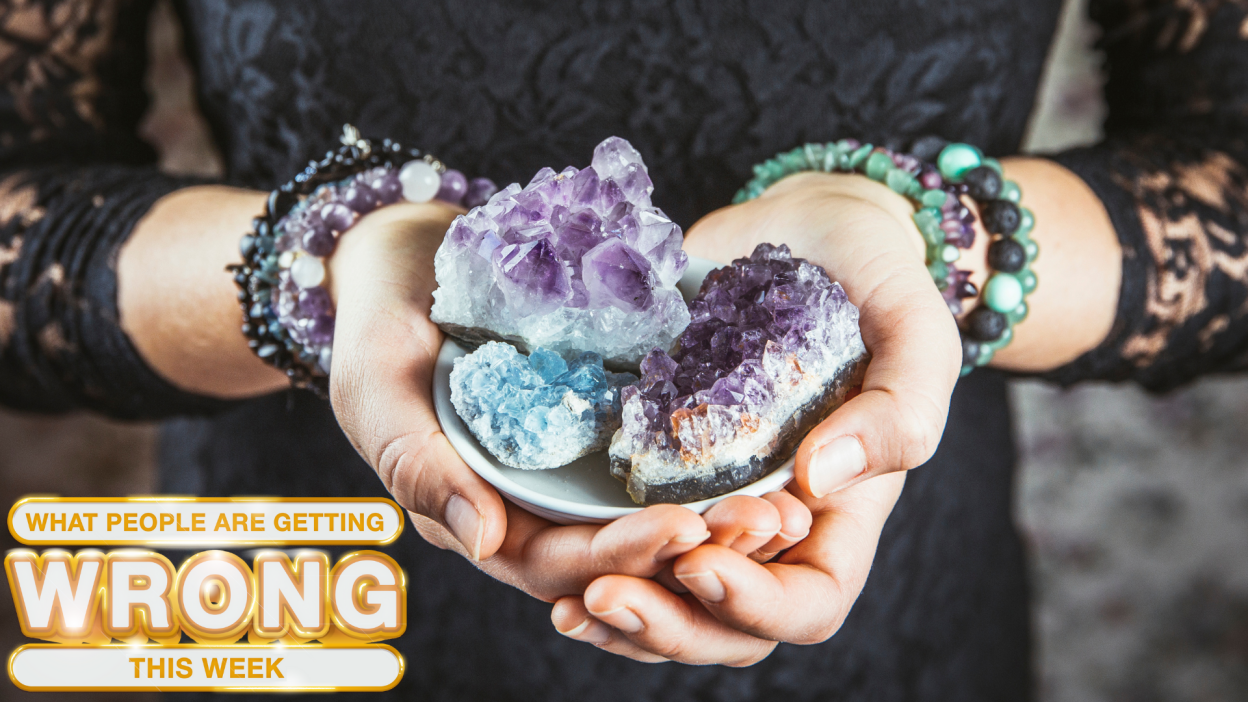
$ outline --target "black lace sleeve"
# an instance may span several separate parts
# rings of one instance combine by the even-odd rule
[[[214,410],[220,403],[177,391],[148,368],[119,326],[115,268],[118,250],[134,226],[156,200],[187,182],[160,174],[154,167],[155,155],[135,134],[146,105],[143,81],[150,0],[23,0],[0,4],[0,403],[19,409],[50,412],[86,408],[123,418],[144,418]]]
[[[1104,201],[1123,247],[1123,280],[1115,324],[1103,345],[1048,376],[1064,384],[1086,379],[1134,380],[1153,390],[1168,390],[1203,373],[1242,370],[1248,362],[1248,0],[1091,0],[1091,15],[1103,26],[1108,75],[1106,93],[1110,108],[1105,140],[1098,145],[1061,154],[1056,159],[1082,177]]]

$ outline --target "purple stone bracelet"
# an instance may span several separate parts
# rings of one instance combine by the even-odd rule
[[[277,316],[277,322],[303,350],[300,356],[312,360],[327,375],[331,366],[335,320],[332,300],[324,285],[326,278],[325,260],[335,252],[338,239],[365,215],[381,207],[399,202],[427,202],[433,199],[468,208],[485,204],[498,188],[489,178],[468,179],[459,170],[447,169],[433,158],[408,161],[399,168],[381,166],[365,170],[339,182],[322,185],[278,222],[275,228],[278,266],[273,308]]]

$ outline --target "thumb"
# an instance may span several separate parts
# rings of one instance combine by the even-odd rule
[[[877,475],[915,468],[933,456],[943,433],[951,394],[959,374],[961,357],[956,324],[923,268],[906,266],[895,275],[884,277],[860,305],[860,325],[864,343],[872,355],[865,374],[863,392],[835,411],[808,435],[797,451],[795,472],[798,485],[812,497],[821,497]]]
[[[503,543],[507,522],[503,501],[494,488],[467,466],[445,437],[437,420],[432,401],[432,375],[443,336],[427,318],[418,314],[352,314],[359,310],[340,306],[339,331],[335,337],[331,398],[339,422],[357,450],[377,472],[384,486],[405,509],[442,525],[462,544],[467,555],[475,560],[491,557]]]

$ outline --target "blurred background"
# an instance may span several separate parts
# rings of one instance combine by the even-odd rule
[[[1016,381],[1012,390],[1021,456],[1016,512],[1028,543],[1033,582],[1037,669],[1042,702],[1228,702],[1248,698],[1248,378],[1208,379],[1181,391],[1157,398],[1127,386],[1086,385],[1064,392],[1032,381]],[[153,490],[154,429],[150,426],[112,423],[89,416],[46,418],[0,412],[0,504],[9,505],[23,495],[38,493],[90,496],[141,494]],[[1096,141],[1102,117],[1100,58],[1092,48],[1098,34],[1086,17],[1085,0],[1068,1],[1024,149],[1037,154]],[[181,54],[181,34],[170,8],[161,4],[152,21],[149,83],[155,101],[143,129],[160,150],[164,167],[172,172],[214,175],[222,164],[193,105],[193,78]],[[0,654],[22,643],[7,587],[0,592]],[[0,699],[50,699],[50,695],[21,694],[4,678]],[[141,699],[148,696],[129,694],[72,695],[76,699]],[[4,550],[16,546],[6,531],[0,537]]]

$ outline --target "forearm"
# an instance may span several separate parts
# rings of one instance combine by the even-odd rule
[[[284,375],[255,358],[240,331],[241,319],[234,284],[224,267],[239,260],[238,240],[250,227],[251,219],[264,211],[265,193],[218,186],[199,186],[178,190],[160,199],[138,224],[120,253],[118,263],[118,306],[121,325],[146,362],[165,379],[182,390],[222,398],[240,398],[277,390],[287,384]]]
[[[1101,201],[1079,177],[1052,161],[1036,158],[1003,159],[1006,177],[1018,183],[1023,194],[1022,205],[1034,212],[1036,225],[1030,237],[1040,246],[1040,254],[1032,266],[1040,283],[1027,300],[1029,315],[1015,327],[1014,340],[995,354],[991,365],[1012,370],[1036,372],[1060,367],[1100,344],[1106,338],[1114,321],[1122,273],[1122,252],[1113,226]],[[973,270],[972,279],[981,290],[987,275],[986,255],[990,238],[981,231],[973,248],[958,263]]]

